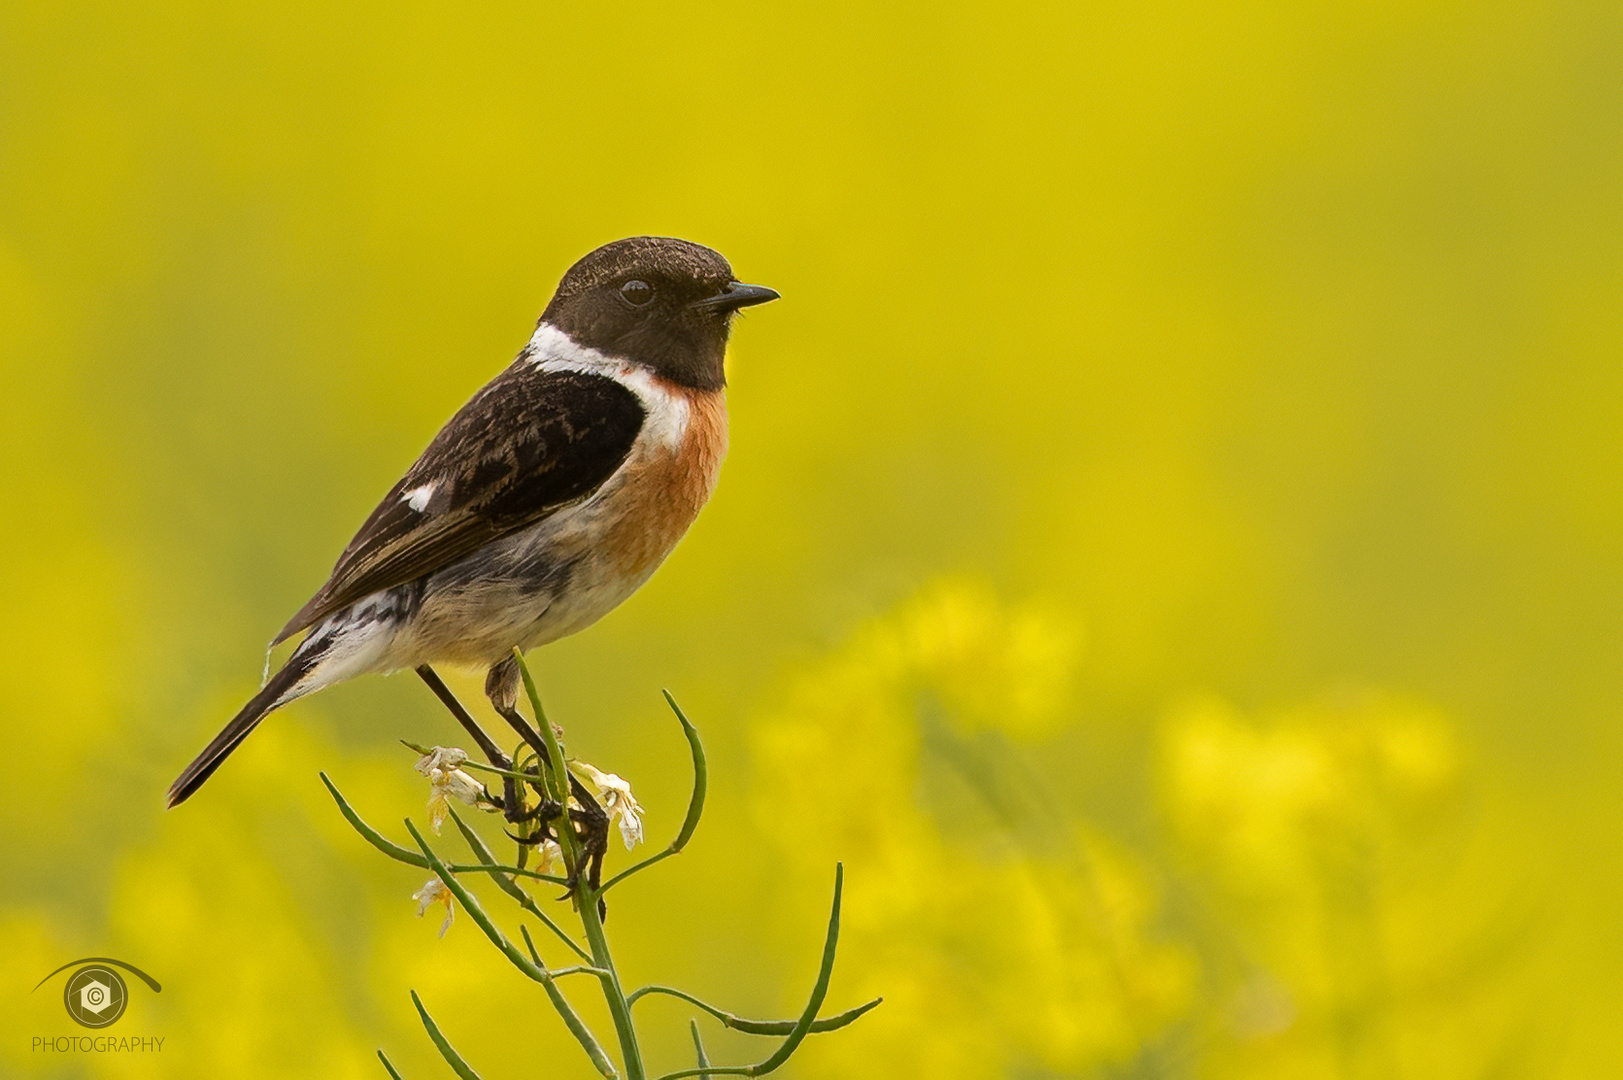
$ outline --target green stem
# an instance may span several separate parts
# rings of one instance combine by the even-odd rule
[[[542,873],[514,866],[491,863],[461,863],[448,865],[448,869],[453,873],[470,872],[479,872],[514,875],[535,879],[561,886],[567,884],[566,879],[557,875]]]
[[[491,765],[481,763],[469,758],[461,763],[458,768],[475,770],[517,780],[535,782],[540,780],[539,774],[506,769]],[[404,746],[421,756],[427,756],[432,752],[432,748],[428,748],[404,739],[398,741]]]
[[[549,969],[549,973],[552,977],[557,978],[572,974],[589,974],[601,979],[607,978],[610,973],[605,970],[587,965],[577,965],[558,969]]]
[[[504,769],[493,766],[481,764],[470,759],[462,764],[459,768],[470,769],[520,781],[539,782],[539,778],[537,774]]]
[[[608,977],[601,980],[607,1004],[620,1041],[627,1080],[645,1080],[645,1071],[630,1011],[611,956],[598,909],[599,893],[591,889],[583,874],[577,886],[579,912],[595,965],[608,973]]]
[[[466,870],[475,870],[488,873],[493,881],[522,907],[533,914],[569,948],[583,960],[589,960],[591,956],[548,915],[536,905],[530,895],[504,875],[508,872],[537,877],[562,885],[563,880],[512,867],[498,866],[493,854],[480,836],[451,808],[450,815],[481,864],[462,864],[446,867],[451,874]]]
[[[590,972],[602,979],[608,976],[607,972],[594,968],[577,967],[550,974],[549,981],[543,984],[549,998],[571,1032],[587,1053],[594,1066],[604,1076],[613,1080],[617,1075],[604,1050],[552,980],[558,975],[575,971]],[[523,939],[533,961],[538,968],[544,967],[526,927],[521,924],[520,929]]]
[[[557,830],[567,866],[576,880],[574,899],[592,955],[593,965],[609,974],[600,980],[606,1001],[619,1041],[627,1080],[647,1080],[640,1049],[626,999],[615,969],[598,910],[600,891],[591,888],[583,862],[580,842],[571,827]],[[569,782],[562,750],[542,705],[537,687],[520,650],[515,648],[513,652],[539,731],[546,747],[550,766],[547,779],[554,801],[567,808],[569,797]]]
[[[701,1038],[700,1030],[696,1019],[690,1019],[690,1034],[694,1045],[698,1066],[702,1069],[710,1067],[710,1062]],[[399,1080],[398,1075],[394,1080]]]
[[[547,749],[550,774],[547,778],[547,785],[551,798],[561,806],[568,806],[569,788],[565,764],[561,749],[543,708],[538,690],[520,650],[515,648],[513,653],[521,674],[521,679],[535,715],[535,722]]]
[[[545,983],[549,977],[540,964],[534,964],[517,949],[495,925],[476,898],[449,869],[428,844],[411,821],[407,818],[404,825],[427,859],[429,867],[464,910],[491,942],[523,973],[538,982]]]
[[[568,1027],[606,1077],[612,1077],[616,1075],[596,1041],[556,986],[552,974],[545,969],[525,927],[520,926],[529,954],[528,958],[516,948],[494,924],[477,900],[455,876],[432,849],[411,821],[407,818],[405,826],[421,850],[431,869],[490,941],[525,975],[541,984]]]

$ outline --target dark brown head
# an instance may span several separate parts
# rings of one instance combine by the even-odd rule
[[[716,251],[684,240],[661,237],[635,237],[607,244],[582,257],[564,276],[540,320],[566,333],[579,345],[645,365],[677,384],[710,391],[724,386],[723,360],[732,318],[738,309],[776,299],[780,294],[768,288],[737,282],[727,261]]]

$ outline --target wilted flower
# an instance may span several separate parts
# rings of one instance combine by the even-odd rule
[[[438,936],[443,938],[451,926],[454,918],[454,910],[451,893],[440,878],[436,877],[428,882],[411,897],[419,903],[418,917],[422,917],[432,904],[441,903],[445,906],[446,912]]]
[[[550,873],[556,861],[560,859],[562,855],[561,848],[555,840],[547,839],[536,846],[534,853],[535,858],[534,869],[540,873]]]
[[[484,791],[483,786],[469,774],[457,767],[468,759],[466,753],[458,748],[434,747],[429,753],[422,756],[415,765],[418,772],[430,780],[431,791],[427,806],[429,823],[434,833],[438,835],[449,810],[449,801],[453,798],[467,805],[476,805]]]
[[[602,772],[586,762],[570,762],[573,769],[596,788],[611,821],[618,821],[623,841],[628,850],[643,839],[641,816],[643,810],[632,795],[629,783],[616,774]]]
[[[426,754],[419,758],[414,767],[422,776],[429,777],[434,770],[447,770],[454,769],[467,761],[467,754],[459,748],[446,748],[435,746]]]

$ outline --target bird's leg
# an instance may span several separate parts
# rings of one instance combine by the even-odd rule
[[[540,764],[522,765],[526,745],[522,743],[514,750],[514,757],[520,761],[513,770],[531,778],[516,785],[519,801],[517,813],[507,815],[506,819],[510,824],[538,823],[534,832],[527,836],[520,836],[504,829],[505,835],[519,843],[518,864],[520,868],[526,867],[528,850],[550,840],[556,841],[557,837],[551,825],[563,814],[559,804],[551,799],[543,782]],[[537,793],[538,802],[529,807],[526,785]]]
[[[538,820],[549,822],[556,819],[559,815],[559,808],[557,804],[549,800],[544,800],[533,807],[529,807],[509,820],[513,823],[523,823]]]
[[[565,771],[571,796],[580,804],[580,810],[571,811],[571,817],[582,825],[582,840],[590,846],[599,833],[604,843],[596,845],[600,849],[605,849],[609,818],[589,789],[566,767]],[[514,707],[503,708],[497,707],[503,717],[545,761],[547,752],[544,743],[535,727]],[[555,812],[556,804],[551,804]]]
[[[592,889],[596,890],[601,882],[602,863],[607,850],[610,820],[607,813],[579,780],[571,775],[571,788],[576,801],[580,803],[580,809],[571,811],[571,819],[579,826],[578,834],[582,842],[582,848],[588,867],[587,881]],[[571,887],[581,872],[578,865],[570,880]],[[600,917],[603,912],[600,902]]]
[[[416,667],[416,672],[470,735],[493,767],[513,771],[513,762],[480,726],[433,669],[427,664]],[[510,823],[526,819],[522,795],[513,777],[503,777],[502,811]]]
[[[579,805],[579,810],[571,810],[569,816],[576,824],[588,870],[587,881],[594,890],[600,883],[602,861],[608,845],[609,817],[591,792],[565,767],[571,795]],[[541,761],[550,764],[545,744],[536,728],[516,708],[520,677],[516,661],[508,658],[490,668],[486,681],[486,692],[496,710],[537,754]],[[577,865],[568,883],[571,890],[578,880],[582,867]]]
[[[431,666],[425,664],[417,667],[416,672],[464,728],[486,756],[492,766],[512,770],[513,762],[480,726]]]

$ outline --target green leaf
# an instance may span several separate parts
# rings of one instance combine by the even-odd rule
[[[695,1049],[698,1068],[703,1069],[710,1067],[710,1062],[703,1044],[697,1019],[690,1019],[690,1033]]]
[[[810,1029],[826,995],[835,959],[840,925],[840,912],[843,887],[843,863],[837,863],[834,893],[821,964],[818,977],[807,1005],[796,1025],[773,1055],[756,1067],[752,1075],[764,1075],[781,1066],[798,1047]]]
[[[696,830],[703,810],[707,792],[707,762],[696,727],[692,724],[668,690],[662,690],[663,695],[678,720],[689,743],[694,771],[694,784],[688,809],[682,826],[676,839],[672,841],[670,848],[673,853],[681,851],[689,841]]]
[[[426,869],[429,865],[423,856],[391,842],[361,819],[324,771],[319,776],[337,803],[343,816],[366,840],[383,853],[398,861]]]
[[[728,1075],[761,1076],[776,1070],[792,1055],[809,1032],[825,997],[832,971],[838,939],[843,879],[843,864],[837,864],[834,895],[819,974],[806,1007],[778,1049],[764,1061],[752,1066],[722,1067],[701,1067],[664,1074],[659,1080],[682,1080],[686,1077]]]
[[[401,1075],[383,1051],[379,1048],[377,1055],[391,1078],[391,1080],[402,1080]]]
[[[703,811],[707,790],[707,762],[697,729],[687,718],[669,691],[663,691],[664,696],[682,727],[684,735],[689,743],[694,769],[694,783],[686,816],[677,836],[667,848],[614,875],[598,889],[600,895],[616,884],[636,873],[680,852],[687,844],[696,830]]]
[[[640,988],[628,996],[628,1003],[634,1003],[644,995],[663,995],[677,998],[697,1007],[716,1019],[725,1027],[745,1033],[763,1035],[787,1035],[794,1029],[797,1020],[755,1020],[743,1018],[715,1007],[685,992],[667,986],[651,985]],[[825,1033],[843,1028],[882,1003],[883,998],[877,998],[838,1015],[815,1020],[810,1028],[810,1033]]]
[[[410,990],[410,996],[431,1039],[443,1057],[461,1080],[481,1080],[478,1075],[449,1043],[438,1026],[427,1011],[415,990]]]

